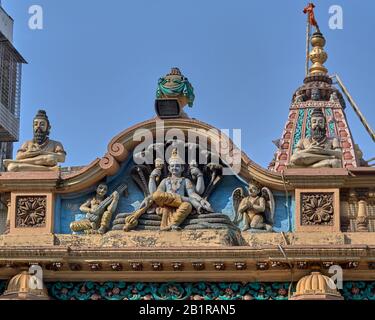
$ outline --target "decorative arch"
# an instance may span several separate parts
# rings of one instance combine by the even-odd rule
[[[139,129],[148,129],[155,135],[158,119],[155,118],[139,123],[125,130],[113,138],[108,145],[106,154],[102,158],[97,159],[87,166],[76,172],[63,175],[56,193],[67,193],[78,192],[87,188],[107,177],[115,175],[120,170],[121,164],[132,156],[132,152],[140,142],[134,141],[133,137]],[[268,171],[264,169],[252,161],[245,153],[241,151],[241,169],[239,175],[243,180],[248,181],[253,178],[266,186],[279,190],[284,190],[281,174]],[[222,132],[216,128],[204,122],[195,119],[183,118],[178,119],[164,120],[163,122],[165,130],[174,129],[180,129],[185,133],[189,130],[193,129],[197,131],[198,136],[203,133],[208,135],[209,140],[222,143]],[[237,149],[232,140],[228,138],[230,153]]]

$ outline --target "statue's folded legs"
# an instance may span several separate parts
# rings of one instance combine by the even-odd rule
[[[192,205],[187,202],[183,202],[181,196],[177,194],[156,191],[153,195],[153,201],[161,208],[165,207],[176,208],[176,210],[161,210],[163,215],[162,219],[161,228],[162,231],[167,231],[173,229],[177,229],[178,227],[186,218],[192,211]]]
[[[337,168],[342,168],[342,161],[338,159],[326,159],[312,165],[311,167],[314,168],[322,168],[326,167]]]
[[[108,210],[104,212],[100,221],[100,226],[96,226],[98,225],[94,222],[92,222],[88,219],[84,219],[79,221],[72,222],[70,226],[71,230],[74,232],[85,232],[86,234],[99,233],[105,233],[108,229],[109,228],[112,217],[112,212]]]
[[[9,172],[28,171],[51,171],[55,170],[57,171],[59,170],[59,166],[58,166],[56,161],[53,161],[53,163],[49,163],[48,159],[46,159],[47,155],[43,159],[39,159],[39,156],[34,159],[27,159],[27,161],[23,160],[4,160],[4,165],[7,169]]]
[[[91,221],[87,219],[82,219],[84,220],[76,221],[72,222],[70,225],[70,229],[74,232],[79,232],[92,233],[89,231],[95,230],[95,224],[91,222]]]
[[[248,230],[249,229],[264,229],[266,228],[266,224],[264,222],[264,218],[262,214],[256,213],[250,213],[244,215],[244,220],[245,226],[243,230],[244,231]]]
[[[290,162],[296,166],[304,167],[308,166],[314,168],[320,168],[327,167],[336,168],[340,168],[342,167],[342,163],[340,159],[337,159],[332,157],[331,159],[327,159],[327,155],[322,155],[305,152],[301,153],[295,153],[292,157]]]

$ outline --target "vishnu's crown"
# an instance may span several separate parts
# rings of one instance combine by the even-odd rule
[[[178,153],[178,149],[176,148],[174,148],[172,152],[172,154],[170,158],[169,159],[168,163],[171,164],[181,164],[181,165],[185,164],[184,160],[180,157]]]

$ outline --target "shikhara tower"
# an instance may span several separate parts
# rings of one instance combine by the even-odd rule
[[[269,166],[270,171],[281,172],[287,169],[290,165],[291,158],[300,139],[311,137],[310,121],[312,112],[316,108],[320,108],[323,112],[326,118],[327,129],[328,137],[334,137],[338,138],[342,149],[342,163],[343,167],[349,169],[368,165],[362,158],[360,149],[355,143],[346,118],[345,111],[345,101],[340,91],[333,85],[333,81],[324,65],[329,56],[324,50],[326,41],[322,33],[317,31],[312,35],[311,40],[312,49],[308,56],[312,64],[302,86],[294,93],[287,120],[280,140],[277,141],[278,149],[273,160]]]

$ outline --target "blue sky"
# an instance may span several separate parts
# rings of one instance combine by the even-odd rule
[[[68,154],[66,165],[85,165],[104,154],[112,137],[134,124],[154,116],[154,102],[157,79],[175,66],[179,67],[195,87],[196,101],[193,109],[187,109],[189,115],[219,128],[228,129],[242,129],[242,147],[252,160],[266,168],[276,150],[271,141],[280,137],[287,118],[292,94],[302,83],[304,76],[306,18],[301,12],[308,1],[296,0],[272,1],[226,0],[193,0],[187,1],[165,0],[63,0],[2,0],[3,6],[15,20],[14,43],[29,63],[23,69],[20,143],[32,136],[32,118],[38,109],[45,108],[52,123],[51,138],[62,142]],[[315,2],[317,6],[316,15],[322,31],[326,37],[329,59],[326,65],[331,73],[339,73],[371,125],[375,128],[375,65],[374,60],[375,2],[371,0],[322,0]],[[347,115],[355,141],[361,145],[367,159],[375,156],[374,144],[348,104]],[[44,11],[44,29],[37,31],[28,28],[29,6],[41,5]],[[328,23],[330,17],[328,10],[331,5],[341,5],[344,13],[344,30],[329,30]]]

